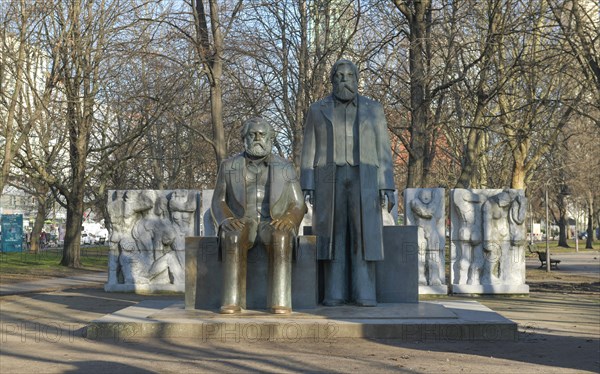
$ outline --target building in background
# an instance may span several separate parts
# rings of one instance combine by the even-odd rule
[[[25,230],[32,226],[37,212],[37,204],[35,197],[22,190],[11,186],[6,186],[0,198],[0,215],[23,214],[23,224]]]

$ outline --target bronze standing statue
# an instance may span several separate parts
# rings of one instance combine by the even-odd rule
[[[387,208],[389,212],[395,203],[391,150],[383,108],[380,103],[358,94],[358,72],[356,66],[348,60],[339,60],[333,65],[330,78],[333,85],[333,94],[311,105],[306,118],[301,163],[301,186],[306,198],[313,204],[313,234],[317,236],[317,259],[325,260],[324,289],[323,305],[334,306],[349,302],[363,306],[376,306],[375,271],[375,261],[384,260],[381,210],[387,199]]]
[[[291,264],[292,248],[299,225],[304,215],[306,208],[293,165],[289,162],[271,153],[274,131],[266,121],[260,118],[253,118],[244,123],[242,134],[246,151],[224,161],[220,167],[211,206],[212,215],[219,228],[219,238],[224,264],[223,294],[220,312],[226,314],[238,313],[244,305],[246,287],[247,251],[258,245],[264,245],[269,254],[269,277],[268,306],[273,314],[291,313]]]

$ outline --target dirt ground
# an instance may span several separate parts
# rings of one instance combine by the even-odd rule
[[[0,298],[0,373],[36,372],[41,373],[146,373],[247,372],[251,371],[278,372],[349,372],[454,373],[551,373],[600,372],[600,280],[593,270],[589,273],[563,270],[548,274],[535,268],[540,264],[528,261],[527,274],[532,293],[524,297],[480,297],[476,300],[519,324],[518,341],[447,341],[432,339],[425,341],[410,341],[375,339],[322,339],[279,341],[239,340],[235,337],[214,341],[187,339],[127,339],[88,340],[82,336],[82,329],[89,321],[150,298],[172,297],[106,293],[100,287],[86,288],[4,297]],[[592,270],[598,265],[592,261]]]
[[[88,268],[76,269],[65,267],[59,267],[55,268],[29,268],[26,274],[22,273],[22,270],[18,269],[9,269],[6,271],[0,273],[0,285],[39,280],[48,279],[56,277],[64,277],[84,275],[94,273],[105,272],[105,269],[93,268]],[[10,272],[12,271],[17,271],[14,273]]]

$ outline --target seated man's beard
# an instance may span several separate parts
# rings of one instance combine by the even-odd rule
[[[258,142],[254,142],[252,143],[246,147],[246,151],[250,156],[257,157],[263,157],[267,155],[270,151],[270,149],[268,149],[266,145]]]
[[[355,85],[352,83],[334,83],[333,88],[333,92],[336,98],[342,101],[348,101],[354,98],[357,90]]]

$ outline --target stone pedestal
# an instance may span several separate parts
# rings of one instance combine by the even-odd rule
[[[261,311],[245,311],[237,315],[222,315],[214,311],[185,309],[180,300],[147,300],[92,321],[83,331],[87,340],[97,340],[126,341],[130,339],[151,338],[186,338],[204,342],[254,343],[258,341],[276,341],[280,343],[297,343],[301,338],[316,343],[333,343],[344,338],[395,339],[410,342],[471,341],[512,341],[518,339],[517,324],[474,301],[443,301],[400,304],[381,304],[374,308],[352,306],[330,307],[319,307],[307,310],[295,309],[291,315],[275,315]]]
[[[515,285],[504,284],[494,285],[475,285],[453,284],[451,290],[453,294],[511,294],[524,295],[529,294],[529,285],[525,284]]]
[[[223,269],[218,246],[217,237],[187,237],[186,242],[186,270],[185,305],[186,309],[199,309],[208,310],[217,309],[221,306],[221,302]],[[292,308],[314,308],[317,304],[317,269],[314,236],[300,236],[292,260]],[[247,273],[246,309],[265,309],[267,305],[268,273],[268,259],[266,250],[261,247],[255,247],[248,252]]]
[[[185,308],[210,309],[218,308],[220,303],[222,278],[222,263],[219,257],[218,237],[187,237],[186,242],[185,289]]]
[[[418,261],[417,226],[384,226],[384,240],[385,260],[377,263],[377,299],[379,303],[417,303],[419,291],[418,282]],[[217,237],[187,237],[186,241],[185,292],[185,309],[215,310],[220,307],[222,288],[222,264],[219,251]],[[316,237],[311,235],[299,236],[297,245],[293,253],[292,272],[292,309],[309,309],[317,306],[319,297],[318,268],[316,258]],[[268,259],[265,249],[257,246],[248,252],[248,262],[246,300],[246,309],[266,309],[268,283]]]
[[[418,291],[420,295],[447,295],[448,293],[448,286],[444,284],[440,285],[419,285],[419,291]]]
[[[384,261],[377,262],[377,275],[376,282],[378,303],[417,303],[419,290],[418,285],[418,244],[417,240],[418,230],[418,226],[383,226],[384,248]]]

